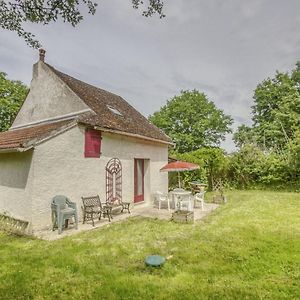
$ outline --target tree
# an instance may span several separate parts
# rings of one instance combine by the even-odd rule
[[[287,146],[288,150],[288,166],[293,178],[291,179],[295,181],[299,180],[298,181],[298,187],[300,187],[300,139],[300,127],[299,129],[295,134],[295,138],[292,140],[290,140]]]
[[[252,128],[247,126],[243,124],[244,125],[239,126],[236,132],[234,133],[233,138],[234,141],[236,146],[240,148],[241,148],[247,144],[255,143],[255,138],[256,138]]]
[[[27,44],[34,48],[37,48],[41,46],[39,41],[35,39],[35,36],[31,33],[25,30],[23,26],[24,23],[37,23],[45,25],[54,22],[61,18],[63,22],[69,23],[74,27],[83,20],[83,16],[82,12],[87,9],[89,14],[94,15],[98,4],[93,0],[17,0],[8,2],[3,0],[0,0],[0,26],[1,28],[16,32],[20,37],[24,38]],[[157,13],[161,18],[165,16],[163,13],[163,0],[148,0],[146,5],[144,0],[131,0],[133,8],[137,9],[141,6],[146,6],[142,13],[146,17],[152,16],[153,14]]]
[[[229,175],[230,181],[239,187],[246,188],[253,184],[258,183],[263,171],[265,162],[265,156],[263,152],[260,148],[255,145],[251,144],[247,144],[242,147],[239,151],[233,154],[230,159]]]
[[[195,181],[199,181],[208,185],[208,190],[212,190],[213,186],[214,179],[220,179],[224,180],[227,176],[229,164],[229,157],[223,149],[215,147],[203,147],[195,151],[182,153],[177,153],[175,152],[171,153],[172,158],[197,164],[201,167],[196,170],[186,172],[182,172],[180,176],[184,187],[190,188],[190,182]],[[169,175],[169,187],[174,188],[178,185],[178,176],[176,172],[170,172]]]
[[[288,73],[281,73],[277,72],[275,78],[265,80],[257,86],[254,96],[253,116],[254,128],[257,134],[258,140],[260,144],[268,148],[271,148],[276,146],[281,147],[288,142],[288,139],[292,137],[296,129],[300,124],[299,122],[300,118],[300,96],[299,91],[295,83],[291,78]]]
[[[229,160],[225,153],[223,149],[216,147],[203,147],[195,151],[179,154],[175,154],[175,156],[178,160],[182,160],[194,163],[199,165],[200,169],[190,172],[184,172],[182,176],[184,184],[188,187],[188,183],[195,180],[204,183],[208,183],[208,189],[212,191],[214,179],[222,179],[226,178],[227,174]]]
[[[168,101],[166,105],[149,117],[150,121],[169,135],[176,144],[176,150],[180,153],[193,151],[204,146],[219,146],[221,141],[225,139],[225,134],[231,132],[230,125],[232,124],[232,120],[230,116],[224,114],[222,110],[218,109],[213,102],[208,100],[206,95],[196,90],[191,91],[182,91],[180,95],[175,97]]]
[[[236,185],[245,187],[254,186],[258,186],[283,188],[289,186],[292,188],[299,187],[300,153],[300,62],[298,62],[295,69],[290,73],[282,73],[277,71],[274,78],[268,78],[258,85],[254,94],[253,118],[253,127],[248,127],[244,125],[240,126],[234,136],[235,143],[240,149],[231,157],[229,177]]]
[[[234,138],[236,145],[240,147],[244,144],[245,139],[249,142],[255,142],[264,149],[269,149],[284,148],[290,139],[293,139],[295,133],[300,127],[300,62],[298,62],[295,69],[290,73],[281,73],[277,71],[274,78],[268,78],[258,85],[254,94],[254,104],[252,108],[253,117],[252,118],[253,124],[252,128],[244,126],[239,127],[237,132],[235,133]]]
[[[299,60],[296,64],[296,68],[292,71],[291,78],[294,82],[299,91],[300,91],[300,62]]]
[[[6,74],[0,71],[0,131],[4,131],[8,129],[14,119],[28,92],[28,89],[22,82],[18,81],[10,80],[6,78]]]

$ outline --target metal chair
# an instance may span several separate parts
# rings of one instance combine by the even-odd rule
[[[159,191],[157,191],[155,195],[155,198],[158,202],[158,208],[160,211],[161,207],[161,203],[163,202],[167,202],[167,206],[169,211],[170,209],[170,202],[168,194],[165,194]]]
[[[92,220],[93,227],[94,225],[94,219],[95,215],[100,221],[103,214],[103,217],[107,216],[110,223],[111,219],[111,208],[106,206],[107,205],[102,205],[99,195],[95,196],[87,197],[81,197],[82,199],[83,205],[82,210],[83,208],[83,224],[87,221]]]
[[[58,234],[61,234],[63,227],[67,220],[74,218],[75,224],[75,228],[78,229],[78,217],[77,212],[76,203],[72,202],[65,196],[61,195],[57,195],[52,199],[51,206],[52,214],[53,232],[57,227],[58,229]]]

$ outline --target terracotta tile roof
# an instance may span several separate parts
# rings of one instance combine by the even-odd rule
[[[69,120],[65,121],[32,126],[27,128],[18,129],[4,132],[0,132],[0,150],[8,149],[25,148],[33,141],[40,140],[47,137],[52,135],[57,130],[73,122]]]
[[[59,71],[47,64],[47,65],[59,78],[93,110],[97,114],[91,113],[84,114],[79,120],[81,122],[89,125],[102,127],[126,133],[134,134],[170,143],[172,143],[171,139],[167,136],[159,129],[154,125],[149,122],[146,118],[135,109],[121,97],[119,96],[76,79]],[[112,112],[115,108],[116,112]]]

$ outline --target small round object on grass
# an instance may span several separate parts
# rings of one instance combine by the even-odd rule
[[[158,267],[162,266],[165,262],[165,258],[163,256],[157,255],[149,255],[151,256],[147,256],[145,260],[145,264],[148,266],[154,267]]]

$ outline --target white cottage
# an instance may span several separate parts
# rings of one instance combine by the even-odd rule
[[[44,62],[45,51],[40,49],[40,59],[33,67],[33,76],[28,94],[21,108],[10,129],[6,132],[0,133],[0,213],[6,213],[13,217],[30,222],[31,231],[51,227],[51,210],[50,205],[52,197],[59,194],[67,195],[72,201],[77,202],[77,207],[81,208],[81,197],[99,194],[102,201],[106,201],[106,167],[111,158],[118,158],[122,165],[122,197],[124,201],[131,201],[133,206],[138,203],[151,201],[153,193],[158,190],[166,193],[168,189],[168,175],[159,171],[161,167],[168,162],[168,148],[172,143],[168,137],[119,96],[83,82],[70,76],[60,72]]]

